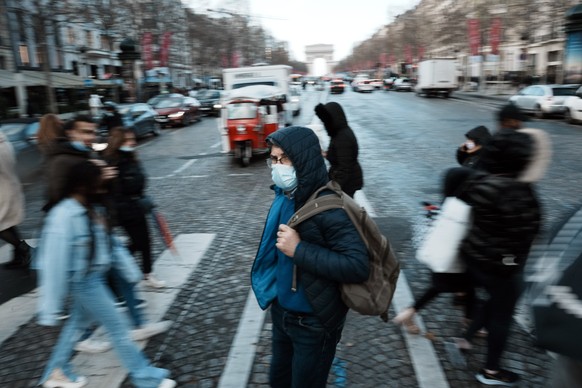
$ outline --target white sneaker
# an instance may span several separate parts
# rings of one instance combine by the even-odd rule
[[[174,380],[168,379],[164,379],[160,384],[158,387],[159,388],[173,388],[176,386],[176,382]]]
[[[107,341],[103,341],[93,340],[89,338],[84,340],[77,342],[74,348],[77,352],[94,353],[102,353],[107,351],[112,348],[112,344]]]
[[[144,280],[144,284],[153,288],[163,288],[166,286],[166,282],[157,279],[151,274],[146,274]]]
[[[63,373],[61,369],[58,368],[53,370],[48,380],[43,383],[43,387],[48,388],[79,388],[83,387],[87,384],[87,380],[85,377],[81,376],[76,377],[76,380],[74,381],[69,378]]]
[[[132,340],[137,341],[141,341],[161,333],[165,332],[169,329],[173,322],[168,320],[169,321],[164,321],[153,323],[148,324],[138,329],[131,330],[130,333]]]

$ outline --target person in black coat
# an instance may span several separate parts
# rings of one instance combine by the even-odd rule
[[[336,102],[331,102],[324,105],[319,103],[315,108],[315,113],[323,123],[330,138],[329,146],[326,155],[326,159],[330,162],[329,178],[337,182],[341,187],[344,192],[353,197],[355,192],[363,187],[363,173],[358,160],[359,149],[357,140],[351,128],[349,127],[346,116],[340,104]]]
[[[472,129],[465,134],[467,140],[457,149],[456,158],[459,164],[466,167],[475,168],[482,152],[483,146],[491,139],[491,135],[488,129],[484,126],[479,126]]]
[[[302,207],[310,196],[329,181],[318,138],[312,130],[304,127],[293,126],[277,130],[266,139],[271,147],[269,160],[275,197],[269,211],[255,260],[251,272],[251,284],[259,305],[264,310],[270,307],[272,320],[272,356],[269,379],[272,387],[325,387],[337,346],[341,336],[348,308],[342,300],[340,283],[361,283],[369,278],[369,262],[366,247],[350,218],[343,209],[331,209],[318,214],[298,225],[296,230],[286,225],[293,214]],[[331,193],[327,189],[322,195]]]
[[[476,378],[482,383],[488,385],[515,385],[520,377],[516,374],[501,368],[500,360],[509,336],[509,330],[515,306],[523,288],[523,269],[531,246],[540,228],[541,218],[541,209],[532,183],[540,180],[550,160],[551,148],[547,134],[540,130],[527,128],[523,129],[503,129],[497,132],[485,146],[479,164],[486,175],[465,185],[464,190],[457,196],[471,207],[472,221],[467,234],[460,247],[460,255],[467,265],[467,271],[474,285],[485,290],[486,299],[480,308],[476,309],[475,317],[462,338],[457,340],[457,347],[467,350],[471,348],[471,341],[477,330],[484,326],[487,330],[487,355],[484,367],[477,373]]]
[[[105,112],[101,119],[100,128],[107,130],[108,134],[113,128],[121,127],[124,125],[122,116],[118,111],[115,103],[111,102],[106,102],[102,105]]]

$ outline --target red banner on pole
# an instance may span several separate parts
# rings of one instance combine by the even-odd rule
[[[501,31],[502,27],[501,23],[501,19],[498,17],[493,19],[490,32],[490,40],[491,52],[494,56],[499,54],[499,45],[501,38]]]
[[[151,32],[145,32],[142,38],[142,44],[143,60],[145,65],[145,69],[147,70],[152,69],[153,65],[152,46],[152,36]]]
[[[424,56],[424,52],[425,50],[424,46],[417,46],[417,50],[418,60],[419,61],[423,60]]]
[[[468,22],[468,29],[469,43],[471,55],[475,56],[479,54],[479,48],[481,43],[480,40],[479,19],[468,19],[467,24]]]
[[[167,67],[168,65],[169,49],[172,32],[165,32],[162,39],[162,43],[160,53],[160,62],[159,66],[162,67]]]
[[[413,61],[412,47],[410,45],[406,45],[405,48],[405,60],[407,64],[411,64]]]

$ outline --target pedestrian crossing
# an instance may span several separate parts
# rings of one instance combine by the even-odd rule
[[[174,255],[168,250],[164,251],[154,264],[154,272],[158,278],[166,281],[166,287],[162,289],[153,289],[138,285],[137,291],[141,298],[147,300],[148,305],[144,312],[146,322],[156,322],[161,320],[211,245],[216,234],[183,234],[177,236],[174,241],[178,254]],[[77,353],[72,361],[78,374],[86,376],[89,381],[88,388],[119,387],[128,375],[113,350],[98,354],[91,354]],[[36,310],[38,293],[38,288],[26,294],[0,305],[0,316],[4,317],[0,327],[0,344],[18,331],[19,327],[34,318]],[[0,248],[0,263],[9,261],[11,252],[10,247],[6,245]],[[107,340],[107,335],[99,328],[93,335],[92,339]],[[148,341],[141,341],[137,343],[142,349]],[[31,245],[35,246],[35,241],[28,241]]]

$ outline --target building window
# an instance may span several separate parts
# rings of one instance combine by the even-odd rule
[[[109,46],[109,41],[106,36],[102,36],[100,37],[101,49],[111,51],[111,49]]]
[[[558,50],[556,51],[552,51],[548,52],[548,62],[556,62],[560,60],[560,51]]]
[[[88,48],[93,48],[93,39],[92,32],[90,31],[86,31],[86,44]]]
[[[28,50],[28,46],[26,45],[20,45],[19,48],[20,61],[23,66],[29,66],[30,64],[30,60]]]
[[[70,45],[74,45],[76,42],[75,35],[75,31],[73,27],[68,27],[67,32],[67,43]]]
[[[0,69],[6,69],[6,60],[4,56],[0,56]]]

